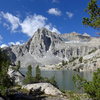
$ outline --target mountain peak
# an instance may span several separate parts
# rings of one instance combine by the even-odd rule
[[[47,28],[43,27],[42,28],[38,28],[38,30],[42,31],[45,30],[49,31]]]
[[[34,34],[32,38],[35,37],[39,37],[44,35],[48,35],[48,36],[54,33],[52,32],[46,28],[42,27],[43,28],[38,28],[36,32]]]
[[[52,48],[55,46],[53,45],[56,45],[58,43],[62,42],[62,41],[58,34],[50,31],[48,29],[44,28],[39,28],[34,34],[32,38],[27,42],[27,47],[29,48],[29,52],[32,54],[33,52],[35,56],[35,54],[42,55],[43,55]]]
[[[83,33],[83,37],[84,36],[90,37],[90,35],[86,33]]]

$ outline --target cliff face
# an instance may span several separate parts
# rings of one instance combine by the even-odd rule
[[[81,35],[77,33],[63,34],[59,34],[51,32],[48,30],[44,28],[40,29],[38,29],[34,34],[32,38],[29,41],[22,45],[17,45],[11,46],[7,48],[3,49],[7,52],[11,59],[13,63],[15,63],[20,60],[23,67],[26,67],[30,64],[34,66],[38,64],[41,65],[51,65],[60,63],[63,60],[68,61],[74,57],[83,57],[87,55],[93,51],[95,52],[95,51],[100,49],[100,38],[96,38],[84,35]]]

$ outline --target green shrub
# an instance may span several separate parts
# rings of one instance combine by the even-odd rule
[[[66,65],[65,64],[64,60],[62,60],[62,66]]]
[[[83,57],[80,57],[79,60],[80,63],[82,63],[83,59]]]
[[[76,93],[73,91],[62,90],[62,91],[64,94],[63,95],[67,96],[68,100],[81,100],[81,98],[83,98],[83,95],[81,95],[78,93]],[[83,100],[84,99],[82,99],[82,100]]]
[[[62,66],[64,66],[68,64],[68,62],[63,60],[62,61]]]

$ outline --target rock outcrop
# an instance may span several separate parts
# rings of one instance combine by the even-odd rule
[[[20,71],[16,71],[11,68],[8,70],[8,75],[16,81],[14,82],[20,85],[24,84],[23,83],[23,81],[25,77]]]

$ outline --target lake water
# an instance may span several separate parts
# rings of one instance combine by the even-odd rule
[[[45,70],[41,70],[41,74],[43,77],[47,77],[50,78],[54,76],[55,76],[55,79],[59,88],[62,90],[75,90],[73,79],[72,79],[74,75],[78,74],[88,80],[92,80],[92,72],[79,72],[81,73],[70,70],[60,70],[54,71],[50,70],[50,71]],[[27,73],[27,68],[21,68],[21,72],[25,75],[26,71]],[[31,70],[33,71],[33,76],[35,76],[35,69]]]

